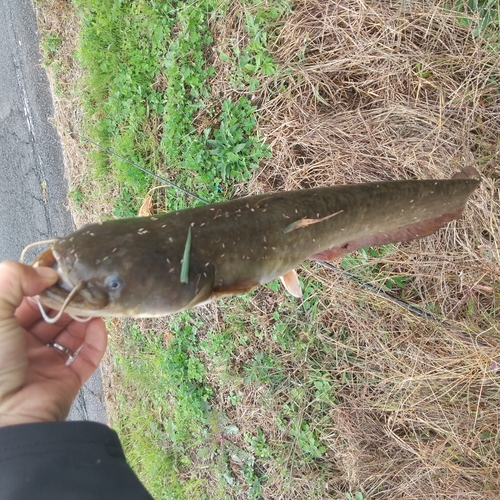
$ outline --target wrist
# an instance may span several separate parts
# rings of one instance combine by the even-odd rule
[[[55,421],[64,420],[64,418],[58,418],[53,415],[35,415],[19,413],[7,412],[0,408],[0,427],[4,427],[9,426],[25,424],[36,423],[50,422]]]
[[[28,417],[20,416],[0,415],[0,427],[4,427],[8,426],[24,424],[31,423],[39,423],[43,420]]]

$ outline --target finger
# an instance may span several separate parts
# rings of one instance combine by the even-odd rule
[[[107,345],[107,334],[105,328],[104,321],[100,318],[95,318],[88,323],[85,340],[78,355],[75,359],[69,366],[79,377],[82,385],[86,382],[98,367],[104,355]]]
[[[53,341],[65,348],[70,350],[73,353],[79,349],[84,344],[87,337],[90,324],[90,322],[83,323],[72,320],[65,328],[54,336],[46,339],[46,343]]]
[[[33,296],[38,294],[58,281],[58,273],[51,268],[41,267],[35,268],[18,263],[14,261],[5,261],[0,263],[0,319],[9,318],[13,315],[15,310],[20,306],[23,300],[24,296]]]
[[[16,310],[15,314],[18,320],[22,327],[26,329],[30,329],[33,324],[42,318],[38,305],[34,299],[30,297],[26,297],[19,306]]]
[[[15,315],[22,327],[29,331],[38,339],[45,344],[56,336],[74,320],[68,315],[64,313],[56,323],[47,323],[41,316],[38,304],[30,297],[27,297],[17,309]]]
[[[60,278],[56,271],[48,267],[31,267],[12,260],[6,260],[0,263],[0,303],[2,307],[9,307],[15,309],[20,306],[24,296],[31,297],[38,294],[55,283]]]
[[[28,362],[25,332],[14,315],[15,310],[22,303],[24,295],[35,295],[57,281],[57,273],[47,268],[36,269],[11,261],[0,262],[0,396],[16,390],[24,383]]]

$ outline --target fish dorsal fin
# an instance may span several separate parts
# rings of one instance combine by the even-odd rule
[[[287,226],[285,228],[283,232],[286,234],[292,231],[314,224],[322,222],[339,214],[343,212],[343,209],[334,213],[324,217],[315,219],[305,218],[301,219],[297,221],[293,222]]]
[[[297,272],[293,269],[284,275],[280,277],[281,280],[285,288],[289,293],[295,297],[300,298],[303,296],[300,282],[298,278]]]

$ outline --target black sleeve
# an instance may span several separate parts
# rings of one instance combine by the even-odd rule
[[[151,496],[128,465],[116,432],[104,425],[95,422],[71,421],[28,424],[0,427],[0,500],[16,499],[23,500],[35,499],[42,500],[72,499],[79,500],[108,500],[117,499],[152,500]]]

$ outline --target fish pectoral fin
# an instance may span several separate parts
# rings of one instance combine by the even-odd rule
[[[294,269],[281,276],[280,278],[286,290],[293,296],[297,298],[302,298],[303,295],[300,282],[297,273]]]
[[[382,245],[418,239],[432,234],[445,224],[460,217],[465,207],[465,205],[456,210],[431,219],[389,230],[366,234],[337,246],[319,252],[310,256],[309,260],[334,260],[346,254],[365,247]]]
[[[212,291],[213,283],[209,280],[207,280],[191,300],[183,309],[187,309],[210,302],[212,300]]]

